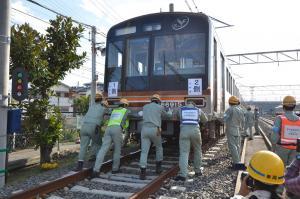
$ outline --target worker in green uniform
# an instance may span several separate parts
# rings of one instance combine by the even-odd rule
[[[245,131],[247,135],[248,135],[250,140],[254,139],[253,138],[253,132],[252,130],[254,122],[254,115],[251,111],[251,107],[249,107],[248,106],[247,111],[245,115]],[[249,128],[249,132],[248,134],[248,130]]]
[[[201,147],[202,143],[199,122],[204,124],[208,121],[207,117],[204,112],[197,108],[194,103],[192,99],[186,99],[186,106],[181,107],[177,115],[179,116],[180,120],[180,129],[179,146],[180,150],[179,165],[180,171],[178,175],[175,179],[176,181],[178,180],[185,181],[188,176],[188,161],[190,149],[191,143],[193,148],[194,154],[194,159],[193,163],[195,174],[195,176],[201,176],[202,174],[201,168],[202,162],[202,154]]]
[[[122,140],[122,134],[123,130],[128,122],[127,115],[128,117],[129,111],[127,108],[129,104],[128,100],[124,98],[123,97],[120,101],[119,107],[114,109],[111,114],[102,142],[102,146],[97,155],[96,161],[94,166],[93,171],[92,177],[96,177],[99,176],[99,172],[105,156],[109,149],[112,143],[114,143],[113,162],[112,169],[112,173],[119,173],[120,159]]]
[[[254,116],[255,124],[254,122],[255,130],[255,134],[258,135],[259,135],[260,130],[259,132],[258,122],[260,115],[259,117],[259,112],[257,106],[254,110]]]
[[[273,132],[270,137],[271,138],[272,146],[273,151],[283,160],[285,167],[291,164],[297,154],[296,147],[296,142],[297,138],[300,138],[300,119],[294,112],[296,105],[296,99],[292,96],[286,96],[283,100],[283,108],[284,114],[276,117],[274,122],[273,129],[272,127]]]
[[[227,137],[227,139],[229,151],[232,157],[232,168],[235,169],[237,168],[240,162],[240,157],[241,143],[240,134],[239,130],[243,123],[243,114],[239,108],[238,109],[239,99],[235,96],[231,96],[229,99],[229,103],[230,107],[226,110],[224,114],[224,119],[223,117],[226,126],[225,133]]]
[[[141,134],[141,146],[140,167],[141,171],[140,175],[140,179],[145,180],[146,176],[147,158],[151,143],[151,142],[155,145],[156,149],[156,172],[157,174],[161,173],[162,170],[161,165],[163,158],[163,151],[161,135],[161,123],[162,117],[167,117],[169,116],[164,109],[160,104],[161,100],[159,94],[155,94],[150,98],[151,102],[143,107],[143,124]]]
[[[107,107],[105,103],[101,103],[102,99],[102,94],[100,93],[96,93],[95,100],[95,104],[94,104],[89,107],[88,111],[84,117],[80,131],[80,149],[77,166],[74,171],[78,171],[82,170],[84,161],[89,143],[92,141],[91,150],[91,155],[90,160],[95,160],[96,155],[101,145],[101,139],[100,130],[99,130],[102,124],[104,115],[107,111]]]

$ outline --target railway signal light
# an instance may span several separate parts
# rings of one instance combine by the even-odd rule
[[[15,68],[12,72],[12,96],[15,100],[20,101],[24,100],[28,95],[28,72],[23,68]]]

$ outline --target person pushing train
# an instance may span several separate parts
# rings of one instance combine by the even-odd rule
[[[161,165],[163,158],[163,151],[161,133],[161,123],[162,117],[169,117],[170,115],[165,111],[163,106],[160,105],[161,99],[158,94],[154,94],[150,99],[151,102],[143,107],[143,124],[141,134],[141,145],[140,168],[141,170],[140,175],[140,179],[145,180],[146,178],[146,173],[147,161],[148,153],[150,148],[151,142],[155,145],[156,149],[156,173],[159,174],[162,170]]]
[[[101,139],[100,130],[103,120],[103,115],[108,112],[106,100],[102,102],[102,98],[103,98],[101,93],[96,93],[95,100],[95,104],[91,105],[83,119],[83,122],[80,131],[80,149],[77,166],[74,170],[74,171],[78,171],[82,170],[88,146],[92,139],[91,154],[90,160],[94,160],[99,149],[101,145]]]
[[[112,143],[114,143],[113,162],[112,169],[112,173],[119,173],[120,159],[122,141],[123,137],[122,136],[123,129],[127,127],[128,125],[128,119],[127,117],[130,111],[127,108],[129,104],[128,100],[124,98],[123,97],[120,101],[118,108],[113,109],[113,110],[110,117],[107,128],[106,128],[104,136],[102,140],[102,144],[101,148],[98,153],[97,156],[93,170],[92,177],[96,177],[99,176],[99,172],[105,156],[109,149]]]
[[[202,174],[201,166],[202,162],[202,154],[201,147],[202,143],[199,122],[205,124],[208,120],[206,114],[200,109],[196,107],[192,99],[186,99],[186,106],[181,107],[178,113],[180,120],[180,128],[179,147],[180,153],[179,162],[179,166],[180,170],[178,175],[175,180],[185,181],[188,176],[188,161],[190,149],[190,145],[192,144],[194,154],[193,167],[194,165],[195,176],[201,176]]]

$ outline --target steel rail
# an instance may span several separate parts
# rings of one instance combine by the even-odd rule
[[[170,178],[176,176],[179,170],[179,165],[177,164],[168,170],[163,173],[142,189],[139,191],[130,196],[129,199],[146,199],[152,194],[158,191],[165,182],[165,180]],[[202,145],[202,151],[204,152],[206,151],[212,146],[216,143],[216,141],[213,141],[209,142],[205,143],[207,144]],[[220,139],[222,136],[219,137],[219,138]]]
[[[39,198],[37,197],[42,196],[45,194],[55,191],[64,187],[70,184],[77,182],[86,178],[89,177],[92,171],[92,168],[88,168],[90,169],[85,169],[79,172],[73,173],[75,174],[70,174],[54,180],[44,183],[41,184],[36,187],[31,188],[11,195],[8,199],[26,199]],[[122,157],[121,158],[121,163],[132,160],[132,158],[134,158],[139,157],[141,150],[138,150]],[[101,171],[107,171],[111,169],[112,164],[112,160],[103,163],[102,168],[101,166]]]
[[[144,199],[148,198],[148,196],[154,193],[161,188],[161,187],[164,183],[165,180],[172,177],[176,175],[179,170],[179,166],[177,165],[166,171],[157,178],[155,179],[150,183],[142,189],[139,191],[130,196],[129,199]]]

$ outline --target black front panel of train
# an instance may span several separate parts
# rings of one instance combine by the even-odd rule
[[[119,91],[140,91],[163,90],[187,90],[188,78],[202,78],[202,83],[203,89],[207,88],[208,60],[208,21],[206,17],[188,13],[172,14],[174,13],[162,13],[136,18],[117,25],[110,30],[108,34],[108,40],[106,64],[105,91],[107,91],[108,82],[119,81]],[[116,36],[116,31],[121,30],[126,27],[130,27],[125,31],[133,31],[135,33]],[[145,31],[146,28],[155,30]]]

